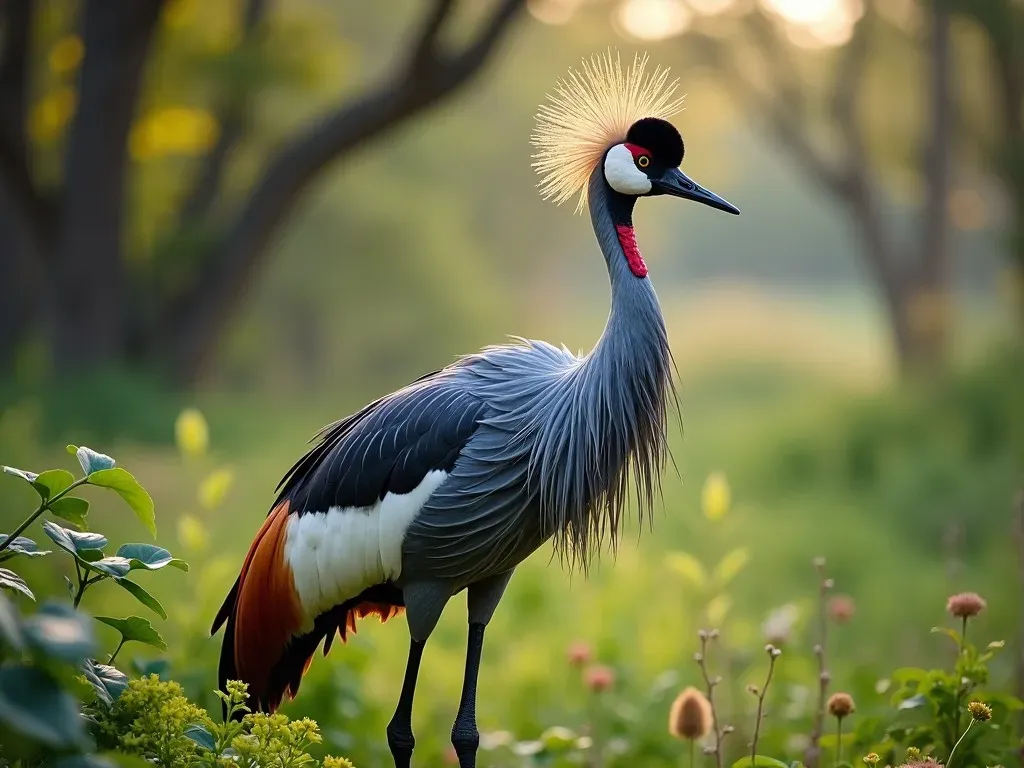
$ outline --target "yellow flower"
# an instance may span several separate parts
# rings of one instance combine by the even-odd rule
[[[207,547],[209,536],[206,528],[202,521],[194,516],[186,514],[180,517],[178,521],[178,537],[183,546],[194,551],[199,551],[203,550]]]
[[[227,469],[218,469],[209,474],[201,483],[198,492],[198,498],[201,505],[206,509],[211,511],[219,507],[233,483],[233,473]]]
[[[51,71],[58,75],[68,73],[76,69],[82,60],[84,53],[84,46],[81,39],[76,35],[71,34],[60,38],[52,47],[49,54],[48,61]]]
[[[704,515],[710,520],[715,521],[726,515],[730,509],[731,495],[729,486],[724,474],[720,472],[714,472],[708,476],[703,486],[701,503]]]
[[[175,422],[175,435],[178,448],[184,454],[190,456],[202,456],[208,448],[209,438],[207,422],[201,412],[193,408],[189,408],[182,411]]]

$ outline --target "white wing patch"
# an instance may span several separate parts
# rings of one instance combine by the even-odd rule
[[[633,155],[628,148],[621,144],[617,144],[608,151],[604,163],[604,174],[609,185],[615,190],[623,194],[636,195],[641,195],[651,192],[652,186],[648,176],[637,168]]]
[[[323,512],[309,512],[292,516],[287,527],[284,556],[292,571],[295,588],[305,613],[306,625],[302,631],[308,631],[317,615],[357,595],[368,587],[400,577],[402,561],[402,544],[407,529],[430,496],[449,475],[444,471],[435,470],[428,472],[417,488],[405,494],[387,493],[382,500],[370,507],[331,507]]]

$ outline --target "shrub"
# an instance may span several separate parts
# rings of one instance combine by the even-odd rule
[[[129,641],[167,650],[159,632],[145,616],[91,616],[81,605],[94,585],[108,580],[126,591],[145,609],[166,620],[164,606],[140,584],[138,576],[170,567],[187,573],[188,565],[160,546],[144,543],[125,544],[108,556],[106,536],[88,529],[89,501],[77,494],[89,486],[117,493],[155,538],[156,534],[154,503],[145,489],[110,457],[85,447],[68,446],[68,451],[77,457],[83,473],[79,478],[63,468],[37,473],[6,467],[4,471],[31,485],[39,497],[38,507],[9,535],[0,533],[0,643],[0,766],[27,768],[44,765],[60,768],[99,768],[116,765],[205,766],[353,768],[345,758],[315,759],[308,750],[321,741],[317,724],[309,719],[293,721],[283,715],[248,714],[245,684],[231,682],[218,694],[225,707],[223,720],[216,723],[206,710],[187,700],[180,684],[151,674],[132,680],[114,664],[121,650]],[[6,562],[55,554],[23,534],[43,515],[41,529],[53,547],[71,558],[75,579],[66,576],[70,604],[48,601],[26,616],[5,592],[23,601],[36,600],[30,585]],[[118,631],[119,641],[109,654],[100,654],[94,630],[97,622]]]

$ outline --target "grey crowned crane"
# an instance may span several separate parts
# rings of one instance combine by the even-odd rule
[[[325,656],[337,634],[344,641],[359,619],[374,614],[384,621],[404,611],[411,639],[404,684],[386,736],[397,768],[409,768],[414,745],[411,719],[414,691],[423,650],[450,597],[467,589],[469,627],[463,693],[451,737],[461,768],[475,767],[479,738],[476,722],[477,683],[485,630],[517,565],[548,541],[571,566],[596,555],[607,535],[615,545],[630,491],[634,486],[640,513],[650,515],[667,455],[667,405],[674,392],[671,355],[659,303],[634,234],[631,211],[639,198],[667,194],[738,215],[740,210],[680,172],[685,143],[668,119],[682,107],[664,69],[645,74],[646,57],[635,59],[627,72],[610,52],[569,73],[539,112],[533,142],[542,195],[560,203],[579,193],[578,213],[586,206],[610,277],[611,307],[605,330],[593,350],[581,358],[545,342],[520,339],[458,359],[321,430],[316,444],[290,468],[213,625],[214,634],[226,623],[219,670],[220,684],[235,678],[249,684],[251,708],[272,712],[298,692],[301,679],[322,641]]]

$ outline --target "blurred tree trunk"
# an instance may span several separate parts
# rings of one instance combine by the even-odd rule
[[[125,187],[128,158],[127,144],[149,50],[164,0],[87,0],[83,10],[83,39],[85,54],[78,82],[78,107],[70,132],[64,163],[63,183],[57,205],[59,221],[54,253],[53,274],[56,297],[52,329],[54,356],[59,370],[71,370],[119,360],[125,331],[121,300],[125,286],[122,242],[125,210]]]
[[[952,120],[949,14],[935,7],[929,15],[928,43],[930,112],[918,162],[926,185],[926,200],[920,212],[916,238],[903,243],[888,229],[882,213],[887,203],[867,149],[859,107],[872,40],[879,22],[872,0],[866,0],[863,17],[857,22],[851,39],[840,52],[835,77],[817,94],[809,94],[778,24],[759,10],[749,13],[743,22],[769,81],[763,88],[753,84],[743,71],[735,55],[735,42],[708,36],[691,35],[723,77],[741,108],[753,111],[768,124],[770,135],[812,182],[822,187],[842,206],[860,242],[863,261],[876,286],[886,312],[893,350],[903,374],[927,373],[944,364],[949,342],[950,262],[946,207],[949,193]],[[838,137],[839,157],[819,147],[813,135],[811,100],[826,102],[825,118],[832,133]]]
[[[1010,201],[1011,235],[1014,274],[1018,284],[1019,318],[1024,329],[1024,5],[1016,0],[931,0],[943,8],[973,21],[988,39],[992,81],[995,89],[1000,112],[996,144],[989,152],[995,175],[1001,179]]]
[[[41,285],[46,229],[46,203],[32,185],[25,128],[27,109],[27,82],[32,14],[32,0],[5,0],[0,52],[0,276],[0,373],[11,369],[19,347],[44,312],[45,295],[30,289]]]
[[[432,0],[392,76],[297,132],[266,160],[262,174],[234,211],[225,202],[224,180],[234,150],[248,133],[250,104],[258,89],[224,89],[217,113],[218,139],[202,161],[165,242],[188,243],[193,262],[172,292],[162,288],[160,272],[129,276],[124,259],[129,138],[164,0],[86,0],[79,8],[84,57],[77,83],[77,107],[66,142],[61,183],[53,193],[42,190],[34,177],[26,134],[28,85],[31,77],[33,0],[0,0],[0,270],[0,370],[9,371],[19,344],[39,326],[48,331],[56,368],[65,373],[111,363],[142,363],[161,366],[180,383],[193,384],[206,372],[274,237],[305,191],[325,168],[454,94],[485,66],[526,0],[493,0],[474,36],[455,50],[440,41],[460,3],[455,0]],[[251,45],[263,22],[269,0],[247,0],[243,6],[241,46]]]

